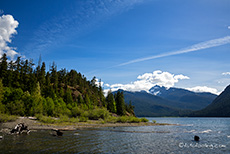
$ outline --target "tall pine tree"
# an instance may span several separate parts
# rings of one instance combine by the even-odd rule
[[[116,113],[117,111],[116,107],[116,103],[114,99],[114,95],[112,94],[111,89],[108,93],[107,98],[106,96],[107,108],[110,112]]]
[[[7,66],[8,68],[7,59],[7,55],[4,53],[0,60],[0,77],[2,80],[4,86],[7,86]]]
[[[123,116],[121,115],[125,115],[126,114],[125,105],[124,97],[123,92],[118,91],[116,95],[115,101],[116,101],[117,114]]]
[[[0,78],[0,113],[4,113],[5,111],[5,107],[2,103],[4,95],[4,91],[2,81]]]

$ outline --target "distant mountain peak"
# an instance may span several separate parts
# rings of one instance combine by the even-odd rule
[[[155,85],[155,86],[150,89],[149,88],[149,93],[153,94],[154,95],[159,96],[163,93],[162,92],[167,90],[167,88],[163,86]]]
[[[172,88],[174,87],[169,88],[162,86],[156,85],[147,91],[138,91],[134,92],[130,91],[124,91],[125,102],[130,102],[130,100],[135,107],[135,112],[137,116],[179,116],[192,111],[202,109],[208,106],[216,97],[216,95],[209,93],[196,93],[185,89],[177,88]]]

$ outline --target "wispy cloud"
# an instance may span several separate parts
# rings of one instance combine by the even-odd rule
[[[47,48],[55,46],[60,45],[74,37],[77,38],[84,34],[89,32],[107,19],[114,15],[121,13],[130,9],[135,5],[143,1],[141,0],[112,1],[104,0],[99,0],[95,1],[78,1],[70,7],[63,11],[60,11],[60,14],[53,18],[48,21],[46,21],[35,31],[34,36],[30,42],[25,46],[24,51],[28,54],[39,54],[45,50],[47,53]]]
[[[199,43],[186,48],[171,52],[163,53],[164,54],[155,55],[143,58],[136,59],[123,63],[122,63],[116,66],[124,66],[126,65],[135,63],[150,60],[164,57],[171,56],[181,54],[187,53],[195,51],[198,51],[204,49],[215,47],[223,45],[228,44],[230,43],[230,36],[226,36],[226,37],[215,39]]]
[[[230,75],[230,72],[223,72],[222,75],[227,76],[225,75]]]

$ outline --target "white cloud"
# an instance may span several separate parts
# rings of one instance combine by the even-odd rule
[[[230,75],[230,72],[223,72],[222,75]]]
[[[230,43],[230,36],[227,36],[222,38],[216,39],[215,39],[203,42],[187,47],[187,48],[175,51],[161,54],[147,57],[133,60],[117,65],[118,66],[122,66],[130,64],[144,61],[153,59],[165,57],[175,55],[187,53],[200,50],[223,45],[228,44]]]
[[[4,15],[0,16],[0,58],[5,52],[12,60],[16,54],[18,54],[15,50],[15,48],[11,47],[8,46],[8,43],[11,43],[12,40],[11,39],[13,34],[17,34],[16,28],[17,28],[19,24],[18,21],[15,20],[12,15]]]
[[[104,84],[105,87],[110,87],[110,85],[108,84]]]
[[[185,88],[188,90],[196,92],[208,92],[219,95],[220,93],[216,90],[218,89],[208,87],[206,86],[195,86],[197,87],[189,88]]]
[[[105,82],[99,81],[97,78],[95,83],[97,87],[101,86],[102,88],[104,83]]]
[[[230,29],[230,26],[228,26],[228,29]]]
[[[179,82],[179,80],[188,79],[190,78],[181,74],[177,75],[172,74],[168,72],[163,72],[159,70],[158,70],[151,73],[146,73],[138,76],[136,81],[133,82],[128,84],[114,84],[109,86],[112,91],[117,91],[115,90],[121,89],[129,91],[143,91],[141,90],[147,91],[152,87],[156,85],[168,87],[172,87],[176,84],[175,83]],[[108,91],[108,89],[104,91]]]

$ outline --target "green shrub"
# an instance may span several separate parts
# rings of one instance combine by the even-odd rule
[[[90,113],[88,115],[89,119],[93,120],[104,119],[108,118],[109,116],[109,111],[107,109],[103,108],[96,108],[92,110],[91,110],[87,113]]]
[[[142,119],[132,116],[120,116],[122,117],[118,117],[116,122],[125,123],[137,123],[144,122],[148,122],[148,119],[144,118],[140,118]]]
[[[87,117],[88,118],[90,113],[88,112],[90,111],[84,111],[82,115],[79,117]]]
[[[41,114],[35,114],[35,116],[38,120],[42,119],[43,115]]]
[[[116,123],[118,119],[118,117],[110,116],[106,119],[106,122],[112,123]]]
[[[80,122],[79,121],[79,119],[77,118],[69,118],[69,122],[74,123]]]
[[[145,118],[140,118],[141,122],[149,122],[149,120]]]
[[[124,123],[128,122],[128,117],[126,116],[122,116],[117,118],[117,122]]]
[[[70,118],[66,115],[61,115],[59,119],[57,121],[58,123],[67,122],[74,123],[79,122],[78,118]]]
[[[87,122],[88,121],[88,117],[80,117],[79,120],[79,122]]]
[[[35,115],[40,122],[47,123],[52,123],[52,124],[57,122],[57,120],[56,120],[52,117],[44,116],[40,114],[37,114]]]
[[[51,124],[55,123],[59,123],[66,122],[74,123],[79,122],[79,119],[77,118],[70,118],[66,115],[62,115],[58,118],[51,117],[45,116],[44,116],[41,114],[37,114],[35,115],[40,122],[47,123],[53,123]],[[85,121],[84,119],[83,121]]]
[[[99,123],[104,124],[106,123],[106,121],[102,119],[99,119]]]
[[[57,121],[60,122],[69,122],[69,117],[66,115],[61,115]]]
[[[76,106],[73,108],[72,108],[71,112],[72,110],[72,115],[73,117],[82,116],[84,112],[84,110],[77,106]]]
[[[7,122],[15,121],[17,118],[17,116],[4,114],[0,114],[0,123]]]
[[[142,120],[136,117],[129,117],[128,122],[131,123],[140,123],[141,121]]]

